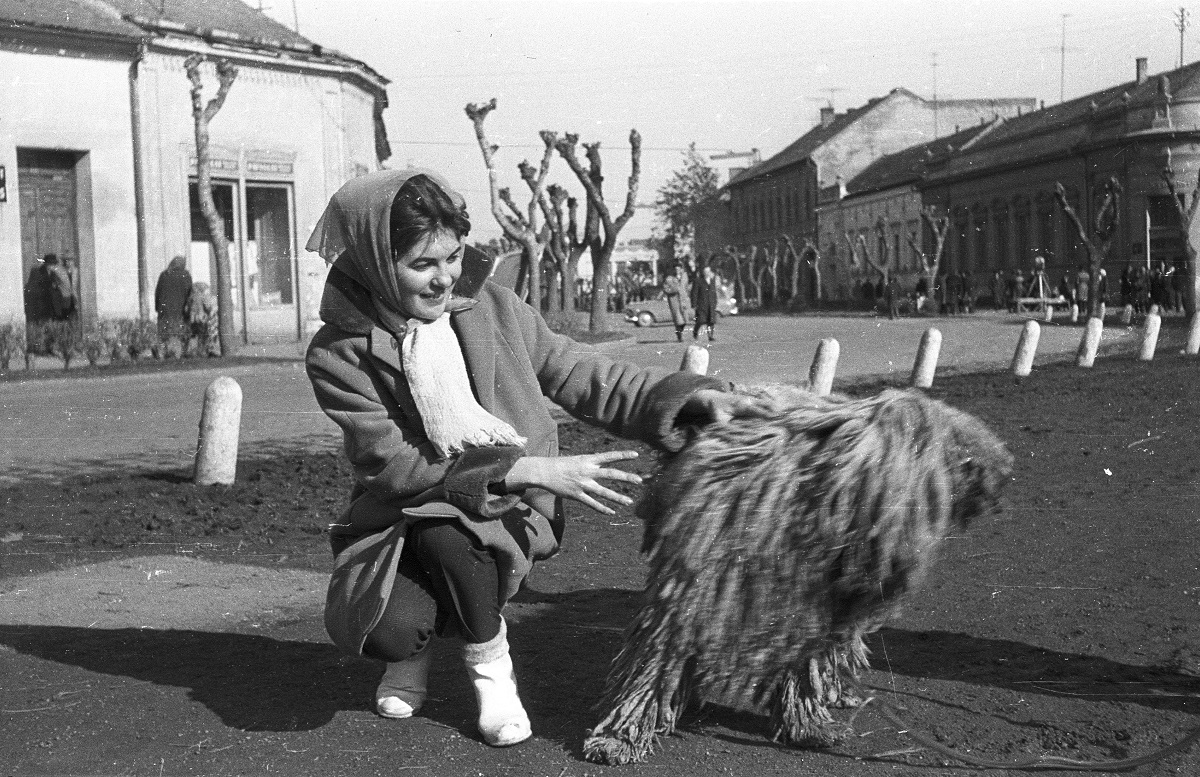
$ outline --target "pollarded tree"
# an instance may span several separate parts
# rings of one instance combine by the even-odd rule
[[[578,200],[568,194],[566,190],[553,183],[548,189],[549,197],[549,208],[546,220],[552,234],[546,248],[554,263],[560,289],[556,294],[552,289],[550,309],[575,310],[576,292],[575,288],[578,265],[582,255],[598,235],[599,219],[594,208],[588,207],[586,211],[584,233],[580,238],[578,227]],[[563,209],[564,203],[566,208],[565,216]],[[554,305],[556,295],[558,304]]]
[[[216,207],[212,192],[209,144],[209,125],[220,110],[237,75],[238,69],[229,60],[220,59],[215,62],[218,81],[217,94],[206,105],[203,100],[203,83],[201,67],[206,58],[202,55],[194,54],[185,59],[184,68],[191,85],[191,99],[197,157],[197,186],[200,205],[215,257],[218,312],[218,340],[222,356],[233,356],[237,349],[233,318],[233,303],[231,287],[232,274],[228,240],[223,219]]]
[[[635,128],[629,135],[631,150],[631,173],[628,179],[625,208],[617,218],[613,219],[604,199],[602,166],[599,142],[583,144],[590,167],[585,170],[577,157],[578,134],[567,133],[554,144],[587,193],[589,208],[595,212],[600,226],[589,245],[593,267],[593,277],[589,331],[600,332],[607,328],[608,293],[611,257],[616,245],[618,235],[635,213],[637,194],[640,178],[641,137]]]
[[[1170,153],[1168,150],[1168,162],[1162,174],[1180,216],[1180,230],[1187,257],[1187,279],[1184,290],[1184,305],[1186,314],[1191,317],[1197,310],[1197,300],[1200,296],[1200,274],[1197,269],[1197,259],[1200,254],[1197,245],[1200,241],[1200,220],[1197,216],[1200,209],[1200,175],[1187,203],[1177,191],[1174,171],[1171,164]]]
[[[497,106],[497,99],[493,98],[484,105],[468,104],[464,110],[472,122],[489,176],[491,211],[506,236],[522,247],[522,276],[528,290],[527,299],[530,305],[539,311],[541,304],[540,270],[543,254],[550,237],[550,231],[541,217],[545,207],[545,180],[549,170],[555,137],[554,133],[541,132],[545,148],[541,163],[536,167],[524,160],[518,165],[519,173],[529,188],[531,196],[527,207],[523,210],[517,206],[508,188],[500,186],[495,163],[495,153],[500,148],[487,140],[483,122]]]
[[[684,253],[690,250],[695,231],[693,212],[695,206],[715,195],[719,187],[719,175],[696,150],[696,146],[693,141],[684,153],[684,165],[673,173],[670,179],[658,191],[654,205],[657,218],[665,233],[664,242],[668,245],[671,258],[678,252]]]
[[[800,294],[800,268],[802,262],[813,271],[814,283],[814,300],[820,304],[823,298],[822,279],[819,263],[821,258],[820,252],[811,237],[804,237],[804,245],[800,252],[797,252],[790,236],[784,234],[783,239],[787,247],[787,252],[791,258],[791,288],[789,302],[794,301]]]
[[[923,208],[920,215],[928,227],[933,237],[934,243],[932,254],[928,253],[909,234],[908,239],[909,244],[920,257],[928,288],[932,290],[936,288],[936,281],[950,223],[949,217],[941,214],[935,206],[930,205]]]
[[[1069,202],[1065,188],[1060,182],[1055,184],[1056,197],[1060,206],[1074,225],[1087,252],[1090,277],[1089,281],[1088,318],[1099,318],[1102,301],[1099,296],[1100,273],[1119,224],[1121,185],[1116,177],[1112,175],[1104,185],[1102,202],[1096,213],[1090,234]]]

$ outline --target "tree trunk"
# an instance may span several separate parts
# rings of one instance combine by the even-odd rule
[[[218,338],[222,357],[236,354],[238,345],[233,321],[232,274],[228,239],[225,233],[224,221],[216,208],[212,193],[209,147],[209,124],[219,111],[237,74],[237,68],[224,59],[216,62],[219,84],[216,96],[204,106],[202,95],[203,87],[200,71],[201,63],[205,60],[199,55],[192,55],[185,60],[185,69],[192,85],[191,94],[197,157],[197,185],[200,204],[216,261],[216,276],[218,311]]]
[[[592,292],[589,320],[589,331],[594,333],[606,331],[609,299],[609,283],[610,279],[609,256],[604,253],[602,242],[597,239],[590,250],[593,265]]]

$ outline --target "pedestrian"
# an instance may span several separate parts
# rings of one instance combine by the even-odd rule
[[[185,308],[189,339],[184,343],[183,354],[193,353],[197,356],[213,357],[220,356],[218,306],[217,300],[212,294],[207,283],[194,282]]]
[[[972,314],[974,306],[974,296],[973,283],[970,274],[964,270],[960,275],[960,301],[961,309],[964,314]]]
[[[960,274],[953,272],[949,272],[945,278],[946,290],[945,292],[947,305],[947,312],[951,315],[957,315],[960,311],[960,306],[962,298],[962,278]]]
[[[687,323],[686,308],[686,298],[683,293],[683,287],[678,266],[672,266],[664,280],[662,293],[667,301],[671,316],[675,329],[677,340],[682,342],[684,329]]]
[[[1076,295],[1074,282],[1070,274],[1064,274],[1056,290],[1057,296],[1063,300],[1069,307],[1076,304]]]
[[[710,265],[706,264],[697,280],[692,286],[692,304],[694,312],[693,338],[698,339],[701,326],[705,327],[709,341],[715,340],[715,323],[717,314],[718,294],[718,283],[715,273]]]
[[[458,636],[478,705],[478,728],[488,745],[509,746],[530,737],[530,723],[517,691],[503,610],[535,562],[556,554],[564,529],[563,499],[580,502],[608,515],[614,512],[606,503],[632,503],[603,482],[639,483],[641,478],[611,465],[637,455],[628,451],[558,457],[557,426],[540,395],[616,435],[638,437],[668,451],[682,447],[686,425],[728,419],[748,407],[722,380],[619,362],[550,330],[537,311],[488,278],[490,259],[463,243],[471,227],[463,198],[436,172],[410,169],[380,171],[353,179],[335,193],[306,246],[331,263],[320,309],[324,324],[310,342],[305,364],[319,405],[341,428],[355,478],[349,507],[329,532],[335,559],[325,610],[325,625],[334,643],[349,652],[388,662],[374,698],[377,714],[387,718],[409,718],[423,704],[433,636]]]
[[[888,310],[888,316],[889,320],[894,320],[900,315],[900,301],[903,295],[903,292],[895,274],[889,274],[885,287],[885,297]]]
[[[185,257],[176,255],[171,261],[158,278],[155,289],[155,309],[157,316],[158,335],[168,355],[182,352],[190,335],[189,327],[186,321],[186,310],[193,283],[192,277],[186,267]]]
[[[929,295],[929,281],[927,275],[921,274],[918,278],[914,287],[915,303],[915,309],[918,314],[923,312],[926,300]]]
[[[1002,271],[997,270],[993,275],[990,282],[990,286],[993,308],[995,310],[1001,310],[1005,309],[1005,282]]]
[[[1184,308],[1183,302],[1184,300],[1185,276],[1184,269],[1178,264],[1172,264],[1170,268],[1167,272],[1169,280],[1170,294],[1170,306],[1171,310],[1178,313],[1183,312]]]
[[[1021,299],[1024,294],[1024,276],[1022,270],[1016,269],[1010,278],[1010,283],[1009,306],[1010,312],[1016,313],[1021,311]]]
[[[1159,307],[1160,314],[1168,311],[1170,291],[1169,280],[1161,263],[1157,263],[1151,271],[1149,280],[1151,304]]]

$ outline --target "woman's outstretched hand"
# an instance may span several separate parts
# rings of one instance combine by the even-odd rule
[[[768,410],[760,400],[739,394],[711,389],[702,389],[695,392],[682,407],[680,415],[690,419],[697,419],[704,423],[724,424],[736,416],[762,416],[767,414]]]
[[[639,455],[636,451],[613,451],[593,454],[555,457],[523,457],[516,462],[505,478],[505,485],[510,491],[531,487],[542,488],[563,498],[577,501],[607,515],[616,514],[613,509],[598,500],[602,499],[622,505],[632,505],[633,499],[601,485],[600,480],[620,481],[639,485],[643,479],[636,474],[605,466],[611,463],[633,459]]]

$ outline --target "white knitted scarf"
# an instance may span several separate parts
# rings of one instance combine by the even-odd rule
[[[461,452],[467,447],[485,447],[505,445],[524,446],[526,439],[507,423],[491,414],[478,404],[473,395],[460,343],[450,323],[450,313],[444,313],[433,322],[409,325],[401,345],[403,369],[428,438],[442,459]]]

